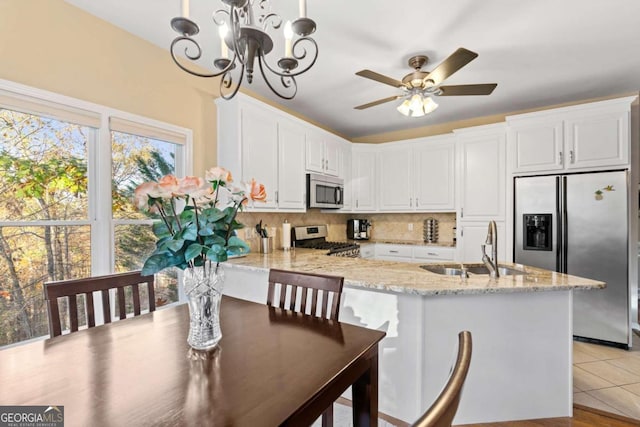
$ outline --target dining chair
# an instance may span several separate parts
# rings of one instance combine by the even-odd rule
[[[464,383],[470,366],[472,350],[472,339],[470,331],[463,331],[458,334],[458,351],[456,361],[453,367],[447,383],[442,391],[431,406],[411,427],[451,427],[454,418],[457,411],[461,396]]]
[[[269,273],[269,283],[267,299],[267,305],[281,308],[331,320],[338,320],[341,295],[344,279],[343,277],[319,274],[271,269]],[[279,295],[277,295],[276,284],[280,284]],[[320,304],[321,312],[318,316],[318,304]],[[287,292],[288,288],[290,294],[287,304]],[[309,291],[311,291],[311,301],[309,302]],[[331,298],[331,306],[329,310],[329,302]],[[300,298],[297,297],[300,291]]]
[[[115,288],[118,302],[117,316],[119,320],[125,319],[127,315],[125,296],[125,287],[131,287],[133,304],[133,316],[141,315],[141,302],[139,285],[147,283],[149,312],[155,311],[154,276],[143,276],[139,270],[130,272],[68,280],[46,282],[43,286],[48,309],[50,337],[62,335],[62,328],[58,298],[68,298],[70,326],[70,332],[78,332],[78,310],[77,295],[84,295],[86,307],[86,327],[95,327],[95,315],[93,297],[93,292],[101,291],[102,296],[102,309],[105,323],[111,323],[111,309],[109,291]]]
[[[343,277],[319,274],[270,269],[268,283],[267,305],[331,320],[338,321],[340,302],[344,279]],[[331,405],[322,413],[322,427],[331,427],[333,423],[333,405]],[[279,295],[276,295],[276,284],[280,284]],[[309,300],[308,290],[311,290],[311,300],[309,304]],[[287,305],[287,289],[289,289],[289,300]],[[318,316],[318,304],[320,304],[320,316]],[[329,310],[329,299],[331,299],[331,307]],[[323,291],[321,299],[319,291]],[[298,301],[299,291],[300,296]]]

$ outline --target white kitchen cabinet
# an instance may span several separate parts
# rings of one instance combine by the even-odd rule
[[[627,166],[630,160],[630,107],[636,97],[622,98],[507,117],[508,129],[509,160],[512,173],[548,172],[552,173],[588,170],[600,170],[612,167]]]
[[[476,220],[504,220],[506,208],[506,177],[505,128],[503,124],[497,124],[456,130],[457,146],[459,153],[458,184],[459,192],[459,221]]]
[[[319,173],[334,176],[341,176],[342,147],[338,138],[319,130],[314,131],[308,131],[306,137],[306,171],[312,173]]]
[[[404,144],[392,144],[383,146],[378,152],[379,164],[379,171],[378,175],[379,179],[379,207],[381,211],[407,211],[413,208],[412,151],[410,147]]]
[[[518,172],[529,172],[545,170],[552,171],[563,169],[563,121],[558,118],[547,118],[546,120],[534,119],[510,123],[508,133],[508,142],[513,157],[513,171]]]
[[[457,261],[464,262],[482,262],[482,252],[481,245],[485,244],[488,231],[489,221],[480,221],[478,222],[465,222],[457,226],[458,237],[457,240]],[[512,259],[510,255],[506,253],[507,245],[507,237],[506,233],[505,222],[501,221],[496,221],[496,226],[498,238],[498,261],[503,262]],[[486,251],[487,255],[491,257],[491,247],[487,244]]]
[[[341,211],[349,212],[353,209],[352,168],[352,156],[351,143],[347,141],[342,141],[342,177],[344,180],[343,207]]]
[[[414,144],[412,156],[413,160],[413,180],[414,185],[413,198],[414,210],[423,212],[432,211],[455,211],[455,137],[451,135],[427,138],[422,142]]]
[[[413,262],[413,245],[392,244],[376,243],[375,246],[375,259],[378,260],[396,261],[409,262]]]
[[[414,262],[428,262],[451,262],[455,260],[455,254],[456,248],[450,247],[426,246],[414,246],[413,251]]]
[[[375,257],[375,244],[368,244],[364,243],[366,244],[360,244],[360,257],[364,259],[371,259]]]
[[[253,178],[264,185],[267,193],[267,203],[257,203],[247,210],[264,211],[298,211],[302,212],[306,211],[305,155],[305,126],[282,112],[252,98],[239,94],[233,100],[217,102],[218,122],[225,125],[218,126],[218,161],[221,166],[230,170],[236,182],[249,181]]]
[[[284,210],[297,210],[304,211],[306,208],[306,185],[304,165],[305,153],[305,133],[304,128],[293,122],[283,119],[278,122],[278,165],[277,169],[278,177],[278,185],[275,199],[278,208]]]
[[[268,195],[266,203],[257,203],[256,207],[262,209],[272,209],[277,207],[276,198],[278,186],[278,125],[273,116],[269,111],[245,102],[241,107],[242,170],[242,175],[238,181],[249,181],[253,178],[264,185]]]
[[[352,175],[351,179],[352,199],[352,211],[376,211],[376,187],[375,183],[376,161],[376,151],[369,147],[362,147],[362,144],[354,144],[352,152]]]
[[[379,148],[379,207],[381,211],[417,211],[421,212],[455,210],[454,166],[455,158],[455,140],[452,135],[440,136],[413,140],[409,143],[395,143],[385,144]]]

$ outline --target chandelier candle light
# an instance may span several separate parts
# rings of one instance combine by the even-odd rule
[[[182,16],[171,19],[171,27],[180,35],[171,42],[170,52],[175,63],[186,72],[199,77],[220,77],[220,95],[225,99],[232,99],[239,89],[246,74],[247,83],[252,84],[254,72],[254,64],[257,59],[259,72],[270,90],[282,99],[292,99],[297,94],[297,83],[295,77],[306,72],[315,64],[318,54],[318,45],[310,36],[316,29],[315,21],[307,17],[306,0],[299,0],[299,17],[292,22],[287,21],[283,27],[284,46],[284,56],[276,61],[276,66],[270,65],[267,56],[273,49],[273,39],[266,31],[279,29],[283,22],[282,18],[269,10],[270,0],[220,0],[227,8],[214,11],[212,21],[217,26],[221,44],[220,57],[213,60],[213,66],[219,71],[209,72],[196,69],[195,61],[202,59],[203,49],[194,38],[200,31],[198,25],[189,18],[189,0],[182,0]],[[191,61],[189,66],[184,64],[185,60],[182,55]],[[278,80],[277,85],[269,79]],[[299,37],[294,41],[294,34]]]

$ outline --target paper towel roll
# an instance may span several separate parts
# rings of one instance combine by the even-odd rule
[[[282,242],[283,250],[287,251],[290,250],[291,246],[291,224],[286,221],[282,224]]]

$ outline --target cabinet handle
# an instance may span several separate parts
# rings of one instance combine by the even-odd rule
[[[558,161],[561,166],[563,163],[563,153],[561,150],[558,154],[559,161],[558,159]]]
[[[389,250],[389,253],[397,253],[400,251],[396,250]]]
[[[463,237],[463,233],[464,233],[462,228],[460,231],[460,237]]]
[[[438,256],[438,254],[436,253],[430,252],[426,253],[430,256]]]
[[[419,200],[420,199],[416,198],[416,207],[420,206],[419,205]]]
[[[276,204],[280,203],[279,202],[279,193],[277,189],[275,192]]]
[[[356,198],[356,208],[358,208],[358,201]]]
[[[410,207],[412,207],[412,198],[410,198]]]
[[[465,217],[464,216],[464,209],[462,206],[461,211],[461,218]]]
[[[574,161],[574,151],[572,150],[570,150],[570,163],[572,163],[573,165]]]

